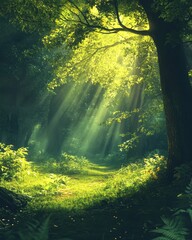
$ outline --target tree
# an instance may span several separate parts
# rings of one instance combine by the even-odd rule
[[[46,121],[46,113],[48,110],[50,95],[47,90],[47,84],[52,78],[50,67],[46,60],[47,52],[42,47],[42,45],[39,41],[39,35],[36,33],[25,33],[9,23],[6,19],[0,18],[1,33],[3,37],[0,44],[1,57],[0,61],[1,65],[0,70],[0,93],[1,97],[0,110],[0,140],[5,143],[12,144],[16,147],[27,146],[30,137],[36,124],[45,123]]]
[[[136,8],[142,7],[147,17],[149,24],[149,30],[139,30],[127,27],[122,23],[120,13],[120,8],[118,8],[118,1],[110,2],[115,8],[117,19],[121,29],[113,28],[113,31],[125,31],[137,34],[151,36],[157,48],[161,85],[166,119],[169,151],[168,164],[169,173],[172,174],[174,167],[186,162],[191,161],[192,151],[192,144],[190,140],[192,133],[192,107],[189,105],[192,101],[192,92],[187,71],[185,55],[182,40],[182,36],[190,19],[190,12],[186,12],[191,6],[188,0],[181,3],[178,1],[158,1],[153,1],[152,3],[149,1],[141,0],[134,4]],[[127,7],[129,6],[123,1],[119,1]],[[162,9],[167,7],[167,12]],[[181,16],[184,14],[185,18]],[[185,14],[181,12],[183,10]]]
[[[172,177],[174,168],[183,163],[191,161],[192,151],[192,143],[190,139],[192,135],[192,109],[190,105],[192,101],[192,91],[188,75],[186,59],[183,42],[186,36],[190,39],[191,27],[191,5],[190,1],[179,1],[175,0],[169,1],[165,0],[157,1],[149,1],[145,0],[135,1],[111,0],[113,1],[67,1],[66,5],[60,20],[65,28],[69,29],[68,26],[69,24],[71,33],[70,37],[72,45],[82,41],[88,31],[99,31],[102,33],[112,33],[125,32],[144,36],[148,36],[152,38],[155,44],[157,51],[161,86],[166,119],[168,142],[168,168],[169,176]],[[117,22],[113,23],[116,16]]]
[[[150,36],[153,40],[157,50],[161,85],[166,118],[168,141],[169,148],[168,165],[169,175],[172,176],[174,167],[186,162],[191,161],[192,151],[192,141],[190,141],[192,134],[192,109],[190,105],[192,101],[192,89],[189,81],[183,42],[185,35],[190,39],[191,29],[191,1],[187,0],[182,1],[176,0],[155,0],[151,1],[145,0],[132,1],[118,0],[101,1],[97,0],[86,1],[88,0],[76,1],[69,0],[67,1],[60,1],[59,5],[59,17],[56,23],[60,23],[60,27],[55,32],[53,28],[52,35],[64,36],[65,43],[71,46],[76,45],[83,40],[88,32],[98,31],[102,33],[116,33],[120,32],[136,34],[143,36]],[[26,24],[22,16],[26,14],[20,10],[17,19],[22,19],[21,22]],[[40,3],[40,10],[44,9]],[[14,8],[14,13],[18,12]],[[113,22],[116,18],[116,23]],[[49,7],[50,3],[47,1]]]
[[[152,126],[152,120],[159,114],[152,111],[157,103],[161,104],[160,89],[157,70],[158,70],[157,62],[157,58],[154,53],[154,46],[148,37],[146,37],[139,41],[137,37],[133,35],[129,36],[125,33],[120,33],[113,35],[107,35],[93,32],[88,34],[74,50],[72,56],[67,60],[62,47],[58,47],[58,57],[52,62],[59,62],[56,67],[56,71],[59,82],[55,81],[51,82],[50,87],[61,84],[61,79],[65,82],[69,81],[82,82],[88,86],[98,83],[104,89],[105,101],[102,100],[95,108],[101,103],[103,110],[106,103],[108,106],[102,114],[102,120],[99,113],[93,119],[102,122],[106,121],[107,125],[106,128],[113,124],[121,125],[120,129],[122,139],[124,142],[121,149],[127,152],[127,157],[130,157],[131,151],[134,155],[137,145],[137,155],[150,150],[148,141],[146,145],[146,138],[149,140],[150,136],[156,135],[157,131]],[[55,45],[58,36],[53,31],[51,35],[45,37],[44,41],[49,45]],[[86,123],[83,127],[81,118],[79,118],[79,123],[75,125],[82,126],[81,133],[82,137],[85,128],[90,120],[88,118]],[[105,116],[109,109],[114,112],[112,113],[109,120],[104,120]],[[150,108],[153,109],[151,112],[150,120],[146,125],[146,117],[149,118],[146,113]],[[90,138],[91,132],[86,130],[86,139],[91,144]],[[73,127],[74,138],[78,136],[79,131],[75,132],[76,126]],[[94,140],[99,146],[101,136]],[[151,95],[156,95],[155,100],[151,104]],[[113,139],[118,133],[113,129]],[[81,93],[79,87],[78,94],[83,95],[85,90]],[[145,117],[140,118],[145,112]],[[107,140],[107,136],[105,133],[105,140]],[[95,98],[94,93],[91,98]],[[91,107],[89,103],[89,113]],[[93,130],[93,126],[88,128]],[[100,148],[100,153],[102,152],[102,148]],[[151,147],[155,147],[154,143]],[[66,83],[63,87],[66,88]],[[138,142],[140,146],[138,149]],[[83,150],[83,143],[81,147]],[[99,129],[96,131],[99,133]],[[158,110],[160,110],[158,105]]]
[[[189,105],[192,101],[192,91],[188,76],[185,54],[182,42],[182,35],[190,18],[190,12],[185,15],[187,19],[183,19],[181,9],[187,11],[187,7],[191,7],[189,1],[185,1],[181,3],[178,1],[160,1],[159,8],[154,9],[153,5],[147,1],[141,0],[140,4],[146,12],[150,27],[149,34],[153,39],[157,49],[160,74],[161,85],[166,119],[169,151],[168,162],[168,169],[171,176],[174,168],[174,167],[186,162],[191,161],[192,148],[192,144],[190,140],[192,132],[192,128],[191,124],[192,120],[192,107]],[[163,5],[168,7],[168,12],[161,12]],[[175,15],[174,9],[177,10]]]

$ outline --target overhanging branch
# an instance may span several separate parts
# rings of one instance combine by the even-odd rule
[[[131,28],[126,27],[121,21],[120,18],[119,13],[118,4],[117,0],[114,0],[114,5],[115,11],[119,25],[121,27],[114,28],[110,28],[102,26],[102,25],[91,23],[87,17],[77,4],[73,3],[75,2],[71,0],[68,0],[68,1],[74,9],[75,8],[79,13],[79,15],[71,10],[69,11],[76,17],[76,21],[75,19],[71,19],[64,17],[65,21],[69,21],[83,25],[88,28],[95,29],[96,29],[103,33],[110,33],[125,32],[129,32],[135,34],[144,36],[148,36],[150,35],[150,31],[148,30],[138,30]]]
[[[119,15],[119,11],[118,2],[117,0],[113,0],[114,4],[115,11],[117,19],[118,22],[122,29],[126,30],[125,31],[140,35],[144,35],[145,36],[150,35],[150,31],[148,30],[137,30],[130,28],[126,27],[122,22]]]

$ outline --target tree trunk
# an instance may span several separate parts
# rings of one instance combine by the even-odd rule
[[[158,42],[160,41],[155,40],[156,45],[158,53],[161,83],[164,105],[166,119],[168,140],[168,154],[169,152],[168,161],[168,169],[171,173],[175,167],[185,162],[188,162],[192,160],[192,143],[191,139],[192,135],[192,90],[188,79],[186,66],[185,64],[184,51],[181,44],[176,46],[172,46],[171,44],[164,44]]]
[[[151,36],[153,39],[157,49],[161,84],[164,106],[166,120],[168,141],[168,176],[172,179],[174,168],[186,162],[192,161],[192,143],[191,139],[192,135],[192,89],[189,81],[185,53],[180,36],[181,31],[178,22],[167,22],[163,19],[159,17],[158,13],[153,11],[149,2],[149,1],[142,0],[141,4],[144,8],[148,18],[150,27]]]

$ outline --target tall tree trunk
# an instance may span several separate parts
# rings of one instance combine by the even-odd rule
[[[179,45],[173,46],[170,44],[162,43],[155,39],[155,41],[158,53],[161,83],[164,105],[167,126],[168,144],[169,148],[168,151],[169,155],[168,160],[168,169],[171,175],[173,170],[173,169],[181,164],[192,160],[192,143],[191,139],[192,135],[192,90],[188,79],[186,66],[185,63],[184,51],[181,44]]]
[[[158,13],[154,12],[149,1],[141,0],[140,3],[144,8],[148,18],[150,27],[151,34],[157,49],[159,65],[160,77],[165,112],[167,129],[168,143],[168,172],[170,179],[173,175],[174,168],[186,162],[192,161],[192,140],[191,142],[192,134],[192,89],[188,77],[185,53],[180,36],[181,31],[178,22],[166,22],[164,19],[160,18]]]

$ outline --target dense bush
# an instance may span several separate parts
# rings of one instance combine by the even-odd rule
[[[26,159],[28,152],[26,148],[20,148],[16,150],[14,150],[12,145],[5,145],[4,143],[0,143],[0,179],[3,180],[11,180],[14,178],[18,178],[21,174],[22,172],[27,170],[30,169],[30,164]]]
[[[66,154],[68,153],[63,153],[61,157],[60,166],[60,170],[64,173],[77,173],[81,172],[89,165],[89,161],[84,157],[79,157],[72,155]]]
[[[106,190],[111,191],[113,195],[117,194],[119,196],[123,196],[127,194],[133,194],[133,193],[138,191],[150,182],[155,180],[155,181],[160,178],[161,174],[163,174],[166,168],[166,161],[165,157],[157,154],[153,154],[155,155],[150,155],[142,160],[127,165],[118,170],[117,172],[107,184],[106,186]]]
[[[145,174],[149,174],[152,178],[156,179],[161,175],[159,174],[163,173],[166,168],[166,158],[164,156],[157,154],[153,154],[155,155],[147,155],[149,156],[144,159],[144,169],[143,173]]]
[[[56,160],[52,158],[48,160],[44,166],[44,170],[46,168],[48,172],[63,174],[70,174],[85,173],[86,170],[90,163],[86,158],[81,156],[81,157],[76,156],[65,153],[63,153],[60,158],[61,159]]]

